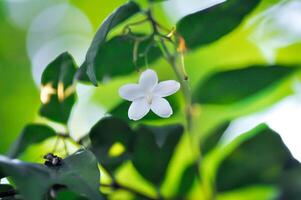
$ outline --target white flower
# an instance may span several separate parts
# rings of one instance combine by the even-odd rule
[[[171,95],[178,91],[180,87],[180,85],[177,81],[169,80],[158,83],[158,78],[156,72],[153,70],[148,69],[141,74],[138,84],[127,84],[123,86],[119,89],[119,95],[126,100],[132,101],[128,111],[128,115],[130,119],[134,120],[138,120],[142,118],[151,110],[159,116],[163,118],[167,118],[171,116],[173,112],[171,107],[169,103],[164,97]]]

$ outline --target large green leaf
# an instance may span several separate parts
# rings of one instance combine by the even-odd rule
[[[136,54],[136,64],[134,61],[134,55],[135,43],[132,39],[125,35],[126,36],[117,36],[104,43],[98,49],[98,53],[96,54],[93,62],[96,67],[95,69],[95,73],[97,80],[101,80],[106,77],[112,77],[117,76],[126,75],[140,68],[146,64],[146,62],[149,64],[157,59],[161,54],[159,48],[155,46],[150,38],[146,40],[139,43],[138,48]],[[86,78],[82,72],[78,78],[85,81]],[[86,69],[87,60],[81,67]],[[145,35],[141,35],[138,37],[145,37]]]
[[[60,55],[53,61],[47,66],[42,75],[42,79],[41,81],[42,85],[41,98],[43,104],[40,110],[41,115],[55,121],[63,123],[67,123],[73,105],[75,101],[75,89],[73,83],[73,81],[77,66],[76,65],[72,57],[69,53],[65,52]]]
[[[92,150],[103,167],[112,173],[126,160],[130,159],[130,148],[133,148],[133,144],[132,144],[134,133],[131,129],[127,124],[128,123],[115,118],[109,117],[101,120],[93,127],[89,133],[92,145]],[[111,148],[114,148],[114,145],[121,145],[125,150],[118,155],[110,155]]]
[[[201,142],[201,153],[204,155],[208,153],[213,149],[214,149],[220,140],[228,126],[229,126],[229,123],[227,122],[218,127],[214,130],[209,133],[207,137],[203,138],[203,140]]]
[[[278,200],[297,200],[301,199],[301,167],[297,167],[293,169],[286,172],[282,175],[281,181],[279,185],[280,190],[280,194]]]
[[[63,160],[63,165],[54,171],[58,174],[57,180],[63,185],[66,185],[70,190],[74,192],[90,199],[102,199],[99,192],[100,182],[100,175],[97,160],[92,152],[85,150],[79,150],[72,155]]]
[[[176,191],[177,191],[177,193],[176,195],[178,199],[180,199],[188,195],[191,190],[192,190],[193,186],[193,185],[198,179],[198,167],[194,164],[196,163],[191,163],[193,164],[189,164],[184,171],[181,177],[180,183]]]
[[[255,128],[256,133],[252,132],[252,136],[248,133],[238,138],[237,140],[246,139],[225,157],[218,168],[216,180],[216,187],[218,191],[225,191],[258,184],[278,184],[282,175],[283,171],[299,164],[293,157],[283,142],[279,135],[267,127],[265,125]]]
[[[56,196],[55,200],[68,200],[66,199],[71,200],[87,200],[87,199],[83,197],[76,194],[77,193],[72,192],[69,190],[62,190],[58,192]]]
[[[10,197],[10,199],[14,199],[15,190],[11,185],[5,184],[0,184],[0,199],[3,200],[8,200]]]
[[[134,145],[133,158],[133,163],[135,167],[139,172],[142,176],[149,180],[157,186],[161,184],[165,177],[166,170],[170,161],[174,151],[182,135],[183,131],[183,127],[180,125],[169,125],[167,126],[154,127],[150,126],[144,126],[140,127],[137,131]]]
[[[47,167],[44,165],[22,162],[18,160],[11,160],[5,156],[0,156],[0,170],[4,172],[6,176],[10,176],[16,185],[18,190],[25,200],[40,200],[47,195],[48,190],[54,185],[62,185],[79,195],[92,199],[102,199],[99,190],[100,185],[99,182],[100,178],[96,159],[91,152],[84,150],[79,150],[79,151],[63,160],[60,166],[51,167]]]
[[[297,69],[294,67],[287,67],[275,65],[273,66],[252,66],[247,68],[234,70],[223,72],[218,72],[210,76],[195,89],[193,95],[193,101],[204,104],[228,104],[237,102],[256,94],[279,82],[280,80],[286,78],[291,74]]]
[[[206,45],[211,43],[219,39],[227,34],[233,30],[239,25],[240,25],[244,18],[246,16],[259,4],[260,0],[228,0],[225,2],[217,5],[197,12],[186,16],[178,22],[177,27],[178,32],[183,36],[189,48],[195,48],[202,45]]]
[[[25,163],[20,161],[12,160],[2,156],[0,156],[0,169],[4,172],[6,176],[11,176],[14,182],[16,183],[18,190],[25,199],[39,200],[46,195],[47,191],[51,187],[52,183],[49,178],[50,171],[51,170],[42,165]],[[30,177],[30,179],[27,178]]]
[[[20,154],[26,150],[26,148],[34,144],[41,142],[46,139],[56,135],[56,132],[51,128],[45,125],[39,124],[30,124],[24,128],[21,134],[15,142],[11,147],[7,155],[12,158],[18,157]]]
[[[86,61],[86,66],[84,69],[86,72],[89,78],[93,84],[97,85],[97,78],[95,72],[95,67],[96,69],[95,63],[97,55],[101,54],[101,48],[104,44],[106,40],[107,36],[111,29],[112,29],[116,26],[129,18],[135,14],[140,11],[139,5],[132,1],[129,1],[129,2],[123,5],[118,8],[104,21],[99,29],[96,34],[89,48],[87,53],[85,63]]]

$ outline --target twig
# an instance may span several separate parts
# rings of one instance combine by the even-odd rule
[[[69,153],[66,141],[65,142],[65,138],[62,138],[63,143],[66,156],[69,156]]]
[[[185,98],[186,104],[186,113],[187,127],[189,131],[191,130],[192,126],[192,122],[191,107],[192,107],[190,87],[186,79],[187,79],[181,72],[177,65],[177,60],[175,56],[170,53],[163,39],[161,39],[161,44],[163,49],[166,56],[167,57],[165,57],[167,61],[172,67],[178,79],[181,84],[183,93]]]
[[[52,150],[52,153],[55,153],[57,149],[58,144],[60,137],[61,136],[57,135],[56,138],[54,146]]]

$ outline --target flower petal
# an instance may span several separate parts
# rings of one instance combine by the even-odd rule
[[[169,103],[166,99],[159,97],[155,97],[153,100],[151,105],[151,109],[154,113],[163,118],[167,118],[171,116],[173,112],[171,107]]]
[[[142,98],[134,100],[130,106],[128,111],[128,115],[129,119],[136,120],[138,120],[142,118],[149,112],[150,108],[150,104],[148,104],[146,99],[145,98]]]
[[[153,91],[155,95],[161,97],[165,97],[173,94],[179,90],[180,88],[180,83],[176,81],[172,80],[169,80],[161,82],[154,88],[154,91]]]
[[[153,70],[149,69],[145,71],[141,74],[139,82],[139,84],[141,88],[142,89],[147,93],[152,91],[155,86],[157,85],[158,81],[157,73]]]
[[[129,100],[127,101],[132,101],[139,98],[143,97],[144,95],[143,91],[141,90],[138,84],[127,84],[120,87],[119,91],[119,95],[124,99]]]

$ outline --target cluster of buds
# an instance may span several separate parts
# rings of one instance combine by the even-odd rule
[[[57,156],[52,153],[49,153],[47,154],[43,157],[46,161],[44,163],[46,166],[51,167],[56,166],[60,166],[62,163],[62,158],[61,158]]]

